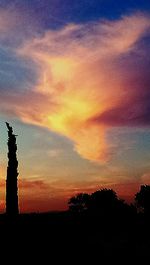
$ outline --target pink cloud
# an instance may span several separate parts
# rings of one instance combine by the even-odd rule
[[[1,109],[5,111],[13,109],[14,113],[25,122],[36,124],[47,127],[51,130],[64,135],[73,141],[75,150],[83,157],[89,160],[103,163],[109,160],[113,153],[113,144],[108,143],[106,137],[107,130],[115,126],[140,126],[144,124],[148,124],[149,110],[149,100],[150,96],[148,90],[150,84],[148,76],[145,70],[145,65],[149,63],[144,54],[142,44],[139,43],[145,36],[149,36],[150,24],[150,20],[149,16],[139,13],[128,16],[124,16],[120,20],[112,21],[99,21],[94,23],[80,24],[79,25],[73,24],[68,25],[63,28],[54,30],[48,30],[45,34],[25,40],[22,46],[16,50],[19,57],[28,58],[33,61],[38,71],[38,80],[31,93],[25,95],[21,94],[12,96],[3,93],[0,101],[2,105]],[[142,71],[139,70],[142,64]],[[135,59],[136,64],[132,64]],[[136,59],[140,57],[141,61]]]

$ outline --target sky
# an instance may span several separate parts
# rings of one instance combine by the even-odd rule
[[[100,188],[111,188],[115,190],[120,198],[124,199],[128,202],[132,201],[141,184],[150,184],[150,56],[150,0],[133,0],[71,0],[17,0],[0,0],[0,212],[5,211],[5,183],[7,167],[7,132],[5,121],[9,122],[17,135],[19,168],[19,206],[21,212],[39,212],[63,210],[67,209],[67,202],[70,197],[82,192],[90,193]]]

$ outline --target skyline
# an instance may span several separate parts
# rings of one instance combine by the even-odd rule
[[[91,192],[102,187],[114,188],[117,194],[128,201],[131,201],[140,184],[150,184],[150,121],[149,116],[150,105],[149,101],[150,97],[149,89],[150,83],[149,72],[150,60],[149,56],[150,28],[150,1],[126,1],[126,4],[121,1],[81,1],[73,1],[71,5],[68,0],[60,1],[21,1],[0,1],[0,96],[1,152],[0,211],[4,211],[5,191],[5,180],[7,164],[7,134],[4,121],[9,121],[17,135],[19,168],[19,187],[20,207],[21,211],[37,211],[60,210],[67,208],[67,201],[69,197],[80,192]]]

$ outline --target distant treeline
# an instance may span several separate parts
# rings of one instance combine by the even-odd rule
[[[96,191],[91,194],[85,193],[80,193],[75,196],[71,197],[68,202],[69,208],[69,210],[73,213],[84,213],[97,214],[103,216],[112,214],[113,215],[122,215],[122,216],[134,214],[141,213],[148,215],[150,215],[150,185],[141,185],[139,192],[136,193],[134,199],[134,203],[130,204],[128,204],[123,200],[119,198],[118,197],[115,191],[111,189],[101,189]]]

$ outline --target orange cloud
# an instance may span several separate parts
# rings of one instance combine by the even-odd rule
[[[51,30],[47,31],[44,35],[25,41],[23,46],[16,51],[19,56],[27,57],[34,61],[38,72],[38,78],[37,83],[33,89],[28,103],[25,96],[25,103],[20,99],[22,103],[17,105],[15,110],[17,115],[24,121],[44,126],[71,139],[74,143],[75,149],[81,156],[92,161],[101,162],[105,162],[111,157],[113,146],[107,141],[106,132],[110,128],[108,124],[96,122],[92,123],[90,121],[108,110],[117,106],[131,95],[126,80],[128,76],[124,76],[117,61],[122,57],[136,52],[137,44],[150,28],[150,17],[140,14],[124,17],[117,21],[102,21],[80,25],[71,24],[61,29]],[[36,95],[40,95],[41,99],[36,100]]]
[[[19,177],[18,185],[19,189],[19,207],[21,212],[35,212],[58,210],[66,210],[68,206],[67,205],[69,198],[79,193],[85,192],[89,194],[99,189],[106,188],[111,188],[117,192],[118,196],[128,201],[129,202],[133,202],[134,194],[138,191],[140,186],[140,182],[129,182],[131,183],[123,182],[119,183],[111,181],[106,178],[105,180],[101,180],[97,178],[93,180],[71,182],[64,179],[60,180],[58,179],[54,181],[50,181],[43,179],[36,178],[32,178],[29,180],[24,178],[22,179]],[[0,206],[0,212],[5,212],[5,180],[2,180],[0,184],[1,191]]]
[[[79,193],[85,192],[90,194],[95,191],[104,188],[110,188],[117,192],[118,197],[124,199],[128,202],[134,202],[134,196],[139,189],[140,185],[138,182],[133,182],[129,183],[123,182],[118,184],[98,181],[70,182],[65,180],[61,181],[59,180],[51,183],[43,180],[30,180],[30,181],[23,179],[19,184],[20,190],[19,194],[20,202],[20,212],[30,212],[34,211],[41,212],[39,211],[62,210],[67,210],[68,206],[67,205],[68,200],[73,196]]]

